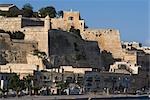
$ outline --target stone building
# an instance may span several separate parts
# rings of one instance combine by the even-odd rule
[[[139,68],[142,66],[140,66],[126,62],[116,62],[112,65],[110,65],[110,67],[109,72],[120,73],[134,74],[139,74]]]
[[[84,78],[85,78],[84,80],[85,92],[96,92],[104,94],[113,93],[124,93],[122,92],[126,93],[129,92],[132,80],[132,78],[130,74],[119,73],[107,72],[100,72],[88,71],[86,72],[85,73]]]
[[[52,29],[60,29],[65,31],[69,31],[69,30],[71,27],[72,26],[76,29],[80,29],[81,32],[85,31],[84,30],[85,24],[84,20],[81,19],[80,14],[78,11],[74,11],[70,10],[72,11],[63,11],[63,16],[58,18],[51,18]]]
[[[130,62],[139,66],[141,66],[138,70],[138,75],[134,75],[134,78],[136,82],[135,86],[136,84],[138,88],[138,89],[142,89],[144,90],[148,88],[149,88],[150,78],[150,73],[149,75],[150,67],[150,57],[149,48],[147,47],[142,47],[140,43],[134,42],[122,42],[123,52],[126,53],[124,57],[124,58],[126,57],[125,61]],[[129,55],[131,56],[128,56]]]
[[[8,88],[8,82],[10,78],[14,75],[16,74],[14,73],[1,73],[0,71],[0,89],[5,90],[9,89]]]
[[[69,71],[57,72],[56,69],[52,69],[50,70],[34,71],[34,86],[36,87],[43,88],[41,87],[46,87],[53,88],[51,87],[56,86],[57,83],[66,83],[68,84],[73,83],[77,84],[81,86],[83,86],[84,74],[79,72],[80,73],[74,73],[73,71]]]
[[[49,18],[48,15],[45,19],[41,18],[26,18],[22,17],[10,18],[1,17],[0,20],[0,29],[3,29],[7,31],[21,31],[25,33],[25,39],[28,40],[34,40],[38,42],[38,48],[42,51],[46,52],[48,55],[48,49],[46,48],[50,48],[48,46],[48,30],[53,29],[58,29],[62,30],[67,31],[73,26],[75,28],[80,30],[82,38],[89,41],[97,41],[99,46],[100,49],[101,47],[101,51],[106,50],[109,52],[111,52],[115,58],[122,58],[122,53],[120,41],[119,31],[114,29],[97,29],[99,30],[91,29],[86,29],[84,20],[81,19],[80,14],[79,12],[75,11],[64,11],[63,16],[64,17],[54,18]]]
[[[0,4],[0,11],[8,11],[13,10],[11,11],[16,10],[14,11],[18,10],[19,11],[18,7],[17,7],[13,4]]]

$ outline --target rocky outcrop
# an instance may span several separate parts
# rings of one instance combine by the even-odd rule
[[[100,55],[100,51],[98,45],[96,41],[86,41],[82,39],[82,38],[75,34],[71,32],[67,32],[58,30],[50,30],[49,33],[49,53],[51,64],[54,67],[59,67],[61,65],[66,65],[66,66],[70,65],[76,67],[93,67],[100,68],[101,64]]]
[[[6,33],[0,33],[0,64],[13,63],[27,63],[26,54],[34,50],[35,49],[37,49],[37,43],[33,41],[16,40],[14,40],[10,39],[10,36]]]

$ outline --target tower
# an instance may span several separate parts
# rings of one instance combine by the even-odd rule
[[[45,18],[44,25],[44,31],[49,31],[51,28],[51,20],[48,14]]]

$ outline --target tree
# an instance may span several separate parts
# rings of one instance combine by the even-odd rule
[[[72,32],[81,38],[80,31],[79,29],[75,29],[74,26],[71,26],[70,30],[68,31],[71,32]]]
[[[0,15],[3,16],[12,17],[16,17],[20,14],[20,10],[17,8],[13,8],[15,9],[11,9],[8,11],[1,11],[0,9]]]
[[[32,88],[32,84],[33,76],[29,75],[23,78],[23,79],[25,86],[25,88],[27,88],[30,95],[32,94],[32,90],[31,92]]]
[[[45,17],[48,15],[52,18],[56,17],[56,11],[54,7],[53,6],[49,6],[47,7],[41,8],[39,11],[39,13],[43,19]]]
[[[0,56],[0,65],[6,65],[8,62],[4,56],[3,57],[1,53]],[[5,52],[4,54],[6,55]]]
[[[23,32],[18,31],[16,32],[11,33],[10,37],[12,38],[10,39],[21,39],[19,40],[24,39],[25,35]]]
[[[57,16],[59,17],[63,17],[63,11],[61,10],[57,12]]]
[[[68,84],[63,82],[58,82],[56,85],[56,87],[58,87],[60,91],[58,92],[62,92],[58,94],[64,94],[63,91],[65,89],[68,87]]]
[[[13,90],[17,92],[17,96],[19,92],[22,88],[22,85],[20,81],[19,76],[16,74],[15,74],[12,76],[11,77],[9,80],[8,84],[8,88]]]
[[[28,3],[24,5],[22,9],[22,13],[23,17],[32,17],[33,15],[33,6],[32,8],[31,4]]]
[[[4,33],[9,34],[11,39],[24,39],[25,35],[23,32],[19,31],[12,32],[8,31],[7,31],[0,29],[0,33]]]
[[[114,63],[115,59],[113,58],[112,53],[108,52],[105,50],[101,52],[102,63],[105,68],[106,72],[107,71],[109,70],[109,66]]]

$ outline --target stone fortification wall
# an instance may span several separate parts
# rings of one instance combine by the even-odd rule
[[[39,27],[41,26],[37,27],[26,27],[22,28],[22,30],[25,34],[25,40],[36,41],[37,41],[38,45],[38,49],[41,51],[45,51],[44,52],[48,53],[48,29],[47,31],[43,28],[45,27]]]
[[[87,29],[81,34],[83,39],[93,41],[98,41],[99,48],[101,48],[101,51],[105,50],[112,53],[113,57],[116,58],[122,58],[122,49],[120,39],[120,35],[118,30],[112,29]]]
[[[64,12],[64,14],[63,18],[53,18],[51,19],[48,17],[44,19],[42,18],[25,18],[20,16],[20,17],[9,18],[5,17],[1,17],[0,20],[0,29],[2,29],[6,31],[23,31],[21,32],[25,33],[25,40],[29,40],[31,41],[33,40],[38,42],[38,49],[47,53],[48,55],[48,30],[52,28],[53,29],[61,29],[67,31],[73,26],[77,29],[83,30],[84,28],[84,20],[82,20],[81,21],[79,12]]]
[[[78,67],[87,68],[87,67],[100,68],[101,64],[100,51],[98,45],[99,44],[95,41],[86,41],[84,40],[80,37],[75,34],[70,32],[66,32],[58,30],[50,30],[49,33],[49,44],[50,46],[49,51],[50,59],[52,66],[57,67],[61,66],[62,65],[70,65],[74,67]],[[92,58],[91,56],[92,54]]]
[[[6,31],[19,31],[21,29],[21,25],[22,19],[19,17],[10,17],[8,18],[0,16],[0,29],[2,29]]]
[[[44,26],[44,21],[42,19],[38,18],[24,18],[23,16],[22,20],[22,24],[21,22],[22,26],[22,27],[29,26]]]
[[[18,17],[4,17],[0,16],[0,29],[2,29],[6,31],[17,31],[21,30],[21,28],[28,26],[44,26],[44,22],[43,19],[37,18],[32,18]]]
[[[84,29],[84,20],[81,20],[80,17],[80,13],[78,12],[73,12],[71,11],[67,12],[69,11],[64,11],[63,17],[57,18],[51,18],[51,21],[52,29],[60,29],[66,31],[67,31],[72,27],[70,26],[74,26],[74,28],[79,29],[80,29],[81,33]]]
[[[30,64],[36,65],[38,68],[38,70],[42,70],[46,67],[43,65],[42,59],[37,56],[31,55],[33,54],[28,53],[26,57],[27,59],[27,63]]]
[[[51,21],[52,29],[59,29],[66,30],[66,29],[63,22],[63,18],[51,18]]]
[[[123,60],[129,63],[133,64],[137,64],[137,53],[135,51],[131,51],[123,50]]]
[[[5,33],[0,33],[0,53],[1,57],[0,62],[3,62],[5,58],[7,62],[12,63],[27,63],[26,54],[38,48],[37,42],[32,41],[20,40],[11,40],[9,35]]]
[[[10,49],[10,38],[9,34],[4,33],[0,33],[0,50]]]
[[[26,41],[22,40],[12,40],[11,46],[12,45],[11,49],[16,50],[20,50],[28,52],[32,52],[34,50],[38,48],[38,43],[34,41],[28,41],[24,40]]]
[[[78,21],[74,20],[70,21],[70,20],[62,18],[52,18],[51,21],[52,29],[60,29],[66,31],[70,31],[68,30],[72,27],[70,26],[74,26],[74,28],[79,29],[82,31],[84,30],[84,21],[82,20],[76,20]],[[68,18],[69,18],[69,17],[68,16]]]
[[[15,63],[17,64],[11,63],[4,65],[0,65],[0,72],[13,73],[13,72],[18,74],[18,76],[19,74],[21,79],[26,76],[30,74],[31,75],[33,75],[33,71],[36,70],[37,70],[37,66],[32,64],[19,64]]]

